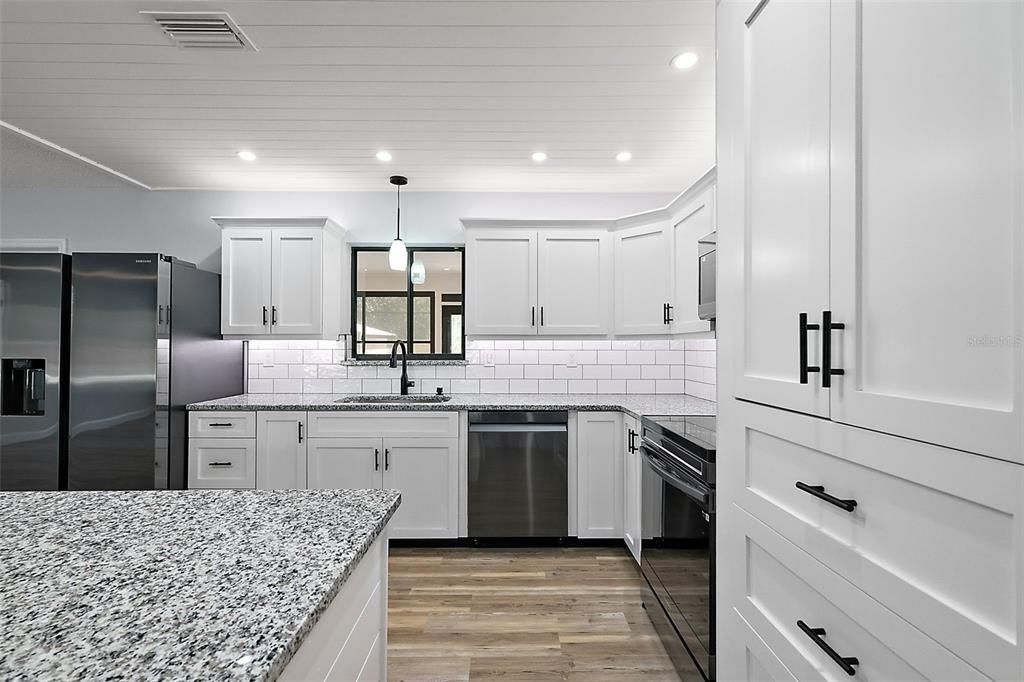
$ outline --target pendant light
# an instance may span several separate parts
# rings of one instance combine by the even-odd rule
[[[410,269],[410,278],[413,285],[421,285],[425,283],[426,278],[425,265],[421,260],[414,260]]]
[[[401,239],[400,230],[400,191],[401,187],[407,184],[409,180],[405,177],[396,175],[390,177],[390,183],[396,186],[397,196],[396,237],[392,243],[389,252],[389,265],[392,270],[399,271],[403,271],[407,268],[408,259],[406,245]]]

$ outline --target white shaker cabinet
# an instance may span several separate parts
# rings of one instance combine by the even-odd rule
[[[305,489],[307,485],[307,458],[306,413],[299,411],[258,411],[256,421],[256,489]]]
[[[307,481],[309,489],[368,489],[381,487],[382,445],[380,438],[310,438],[308,442],[307,457]]]
[[[348,293],[350,265],[344,241],[344,231],[326,218],[219,218],[212,218],[222,229],[222,334],[229,337],[321,338],[333,339],[347,327],[350,304]]]
[[[639,565],[641,555],[642,491],[643,460],[639,450],[641,436],[639,420],[631,415],[623,414],[623,502],[624,506],[622,539]]]
[[[473,335],[511,334],[516,335],[537,335],[537,232],[533,230],[483,228],[466,234],[466,317],[467,333]]]
[[[827,417],[829,397],[816,375],[802,376],[801,366],[818,367],[819,331],[801,328],[802,314],[812,326],[829,306],[829,3],[823,2],[768,2],[744,25],[744,41],[733,49],[743,50],[742,63],[747,84],[741,104],[745,128],[742,134],[746,168],[746,196],[741,223],[727,226],[742,243],[742,263],[734,274],[740,277],[736,287],[743,291],[737,314],[745,323],[734,331],[738,336],[736,397]],[[807,356],[801,357],[802,338],[806,340]],[[732,302],[719,300],[719,311]],[[725,276],[719,268],[719,282]]]
[[[679,207],[672,222],[672,293],[669,313],[670,331],[677,334],[710,331],[710,321],[700,319],[698,315],[699,297],[699,280],[698,241],[715,231],[715,215],[713,175],[704,180],[705,187]]]
[[[670,313],[672,280],[671,265],[672,254],[670,225],[666,220],[631,228],[613,233],[615,257],[615,334],[664,334],[670,332]]]
[[[624,467],[623,460],[622,415],[618,412],[579,412],[577,420],[577,535],[581,538],[605,539],[622,538],[623,530]]]
[[[538,333],[542,335],[605,334],[612,330],[612,240],[605,230],[590,230],[565,229],[541,231],[538,236]]]
[[[1019,3],[839,3],[832,4],[831,314],[844,328],[831,333],[833,365],[846,373],[832,379],[831,415],[834,420],[1004,459],[1024,461],[1024,160],[1022,37],[1024,33],[1024,7]],[[956,68],[936,72],[935,54],[955,55]]]
[[[393,538],[455,538],[458,534],[458,485],[459,481],[458,462],[458,439],[424,439],[384,438],[384,444],[382,488],[399,490],[402,494],[402,504],[391,522]]]

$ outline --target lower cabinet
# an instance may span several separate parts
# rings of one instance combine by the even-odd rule
[[[794,677],[801,680],[836,679],[850,672],[828,652],[857,659],[856,677],[865,680],[946,679],[1024,680],[1024,609],[1014,595],[1024,594],[1024,574],[1020,569],[1024,546],[1024,466],[762,406],[740,403],[729,407],[734,416],[718,441],[733,443],[729,467],[719,467],[718,560],[719,594],[732,595],[721,614],[718,658],[720,679],[749,679],[741,669],[743,626],[751,629]],[[763,668],[775,665],[772,656],[760,656]]]
[[[188,487],[192,489],[254,488],[256,480],[256,441],[251,438],[190,438],[189,446]]]
[[[397,538],[456,538],[458,534],[458,438],[312,438],[308,446],[308,488],[382,488],[399,490],[402,494],[401,505],[389,525],[391,536]]]
[[[256,428],[257,454],[256,461],[256,489],[302,489],[307,487],[307,462],[306,413],[298,411],[257,411]]]
[[[623,458],[622,414],[618,412],[578,412],[577,424],[577,534],[579,538],[600,539],[621,539],[623,535],[623,475],[624,471]]]
[[[642,506],[641,502],[642,474],[642,459],[639,451],[640,431],[639,421],[631,415],[623,415],[623,422],[623,487],[624,491],[623,500],[624,505],[623,518],[623,540],[636,561],[640,563],[641,549],[641,522]]]

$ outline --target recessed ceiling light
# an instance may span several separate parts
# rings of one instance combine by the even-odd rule
[[[381,150],[376,153],[376,157],[379,161],[386,162],[390,162],[393,158],[391,153],[385,150]]]
[[[689,69],[696,65],[699,60],[698,54],[691,52],[684,52],[674,57],[671,61],[671,66],[677,69],[682,70]]]
[[[536,162],[544,162],[548,158],[546,153],[541,151],[537,151],[539,152],[534,152],[531,156],[532,160]]]
[[[627,162],[631,160],[632,154],[628,151],[622,151],[617,154],[615,158],[619,162]]]
[[[255,153],[249,150],[242,150],[237,153],[237,155],[241,160],[249,162],[255,161],[257,157]]]

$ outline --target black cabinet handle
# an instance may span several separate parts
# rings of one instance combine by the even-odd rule
[[[795,485],[799,489],[807,493],[846,511],[852,513],[857,506],[857,501],[853,499],[844,499],[838,498],[825,492],[824,486],[810,485],[798,480]]]
[[[389,449],[385,448],[385,452],[384,450],[385,456],[385,471],[389,470],[390,463],[389,454]]]
[[[263,326],[267,326],[268,322],[267,315],[268,317],[268,311],[267,306],[262,306],[262,318]]]
[[[797,620],[797,626],[846,673],[851,676],[855,675],[856,671],[853,666],[859,665],[859,659],[855,657],[845,657],[841,656],[830,646],[823,639],[826,634],[826,630],[822,628],[811,628],[803,620]]]
[[[831,388],[831,376],[844,375],[845,369],[832,367],[832,341],[831,334],[833,330],[840,330],[845,329],[845,324],[833,322],[831,311],[823,311],[822,318],[822,388]]]
[[[540,325],[544,327],[544,306],[540,306]]]
[[[663,303],[663,324],[668,324],[668,305],[667,303]]]
[[[666,302],[666,324],[671,324],[674,320],[672,313],[674,306]]]
[[[808,354],[808,347],[807,332],[810,330],[819,330],[819,325],[815,323],[809,325],[807,313],[799,313],[799,384],[808,384],[808,373],[815,372],[820,372],[820,368],[816,366],[808,366],[807,362]]]
[[[379,457],[380,453],[379,449],[375,447],[374,454],[374,461],[375,471],[379,471],[380,465]]]
[[[274,326],[278,324],[277,319],[277,311],[276,306],[271,306],[271,325]]]
[[[536,306],[531,306],[531,326],[536,326]]]
[[[207,466],[214,467],[231,467],[233,463],[229,462],[210,462]]]
[[[234,424],[233,423],[227,422],[223,423],[210,423],[208,426],[212,428],[217,427],[230,427]]]
[[[298,429],[298,443],[302,444],[303,440],[303,424],[300,420],[298,423],[297,421]]]

